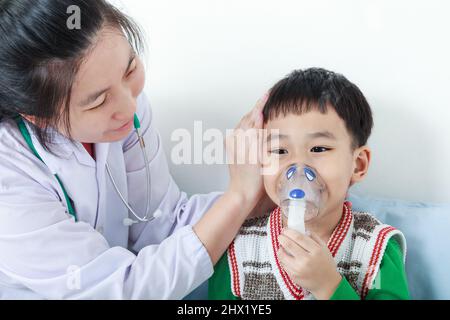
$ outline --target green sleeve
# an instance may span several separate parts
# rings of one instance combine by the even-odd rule
[[[231,290],[231,278],[229,269],[227,252],[226,251],[216,264],[214,268],[214,272],[212,276],[208,282],[208,300],[238,300],[238,298],[234,296]]]
[[[360,300],[360,297],[349,283],[345,277],[342,277],[342,279],[332,296],[331,295],[330,300]]]
[[[410,299],[402,253],[399,244],[395,239],[391,238],[388,243],[382,260],[380,265],[380,269],[374,281],[372,288],[368,293],[365,300],[405,300]],[[353,300],[360,299],[358,295],[345,278],[344,276],[331,298],[331,300]]]

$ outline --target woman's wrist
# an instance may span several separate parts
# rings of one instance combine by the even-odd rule
[[[217,262],[236,235],[239,229],[249,214],[252,208],[246,205],[247,201],[246,197],[242,193],[229,190],[222,195],[197,223],[193,227],[194,231],[207,250],[214,265]]]
[[[235,207],[237,212],[241,215],[248,216],[255,206],[257,202],[257,201],[250,198],[243,192],[237,191],[230,188],[225,192],[223,196],[226,200],[227,202],[229,201],[233,207]]]

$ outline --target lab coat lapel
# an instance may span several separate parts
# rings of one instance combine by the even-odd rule
[[[33,127],[25,120],[25,124],[30,134],[33,145],[47,167],[48,167],[52,174],[56,174],[60,171],[61,163],[61,159],[68,160],[74,152],[74,147],[69,140],[64,137],[55,131],[51,131],[50,133],[52,136],[52,143],[51,147],[54,154],[51,153],[45,150],[39,141]]]
[[[128,228],[123,225],[122,220],[128,216],[128,211],[117,194],[106,172],[106,164],[107,160],[111,167],[112,173],[124,198],[128,200],[127,176],[121,143],[103,143],[95,144],[95,162],[81,143],[73,143],[68,139],[56,132],[52,132],[52,150],[56,155],[46,151],[39,142],[32,126],[26,122],[34,146],[51,173],[59,176],[71,200],[73,201],[78,220],[88,223],[104,235],[111,246],[128,246]],[[60,199],[65,205],[64,194],[58,183],[54,183]]]
[[[80,164],[94,168],[96,167],[96,162],[84,147],[81,143],[77,142],[75,144],[74,153],[77,160]]]
[[[51,153],[45,150],[40,143],[32,126],[26,121],[25,122],[29,133],[30,133],[33,144],[41,158],[53,174],[58,174],[61,168],[61,160],[63,159],[67,160],[74,154],[77,160],[80,164],[95,168],[96,166],[95,162],[85,149],[81,143],[71,141],[66,137],[56,131],[49,128],[49,134],[52,138],[51,148],[53,153]]]
[[[97,226],[97,230],[101,230],[111,247],[112,246],[127,246],[128,242],[128,227],[123,225],[123,219],[128,217],[128,210],[118,195],[106,170],[106,162],[108,163],[115,181],[119,190],[127,202],[128,200],[128,187],[126,171],[122,147],[122,143],[116,142],[109,144],[100,144],[96,145],[96,152],[98,152],[97,165],[97,178],[99,182],[99,205]]]
[[[81,143],[73,143],[68,139],[54,130],[48,133],[52,135],[52,150],[55,154],[46,151],[39,142],[32,126],[27,123],[26,124],[35,148],[49,170],[53,175],[57,174],[61,181],[69,197],[72,201],[79,221],[87,222],[93,226],[95,225],[98,207],[98,197],[99,191],[95,165],[96,163],[84,148]],[[66,205],[63,191],[59,184],[55,183],[56,190],[62,203]]]
[[[105,218],[106,202],[107,202],[106,195],[106,181],[107,177],[106,170],[106,163],[109,152],[110,144],[108,143],[99,143],[95,144],[96,168],[96,176],[98,184],[99,192],[98,194],[99,196],[97,213],[97,217],[94,225],[98,229],[99,227],[102,231]]]

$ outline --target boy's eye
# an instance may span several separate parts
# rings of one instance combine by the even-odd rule
[[[311,149],[310,151],[314,153],[318,153],[325,152],[330,150],[330,148],[325,147],[321,147],[317,146],[312,148]]]
[[[286,154],[289,152],[285,149],[273,149],[275,150],[271,150],[270,153],[280,155]]]

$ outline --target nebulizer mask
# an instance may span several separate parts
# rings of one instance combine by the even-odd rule
[[[278,194],[280,202],[280,207],[288,222],[288,228],[293,229],[301,233],[305,234],[305,222],[317,217],[321,206],[322,194],[325,189],[325,185],[316,171],[309,166],[297,164],[293,164],[287,168],[281,177],[278,186]]]

